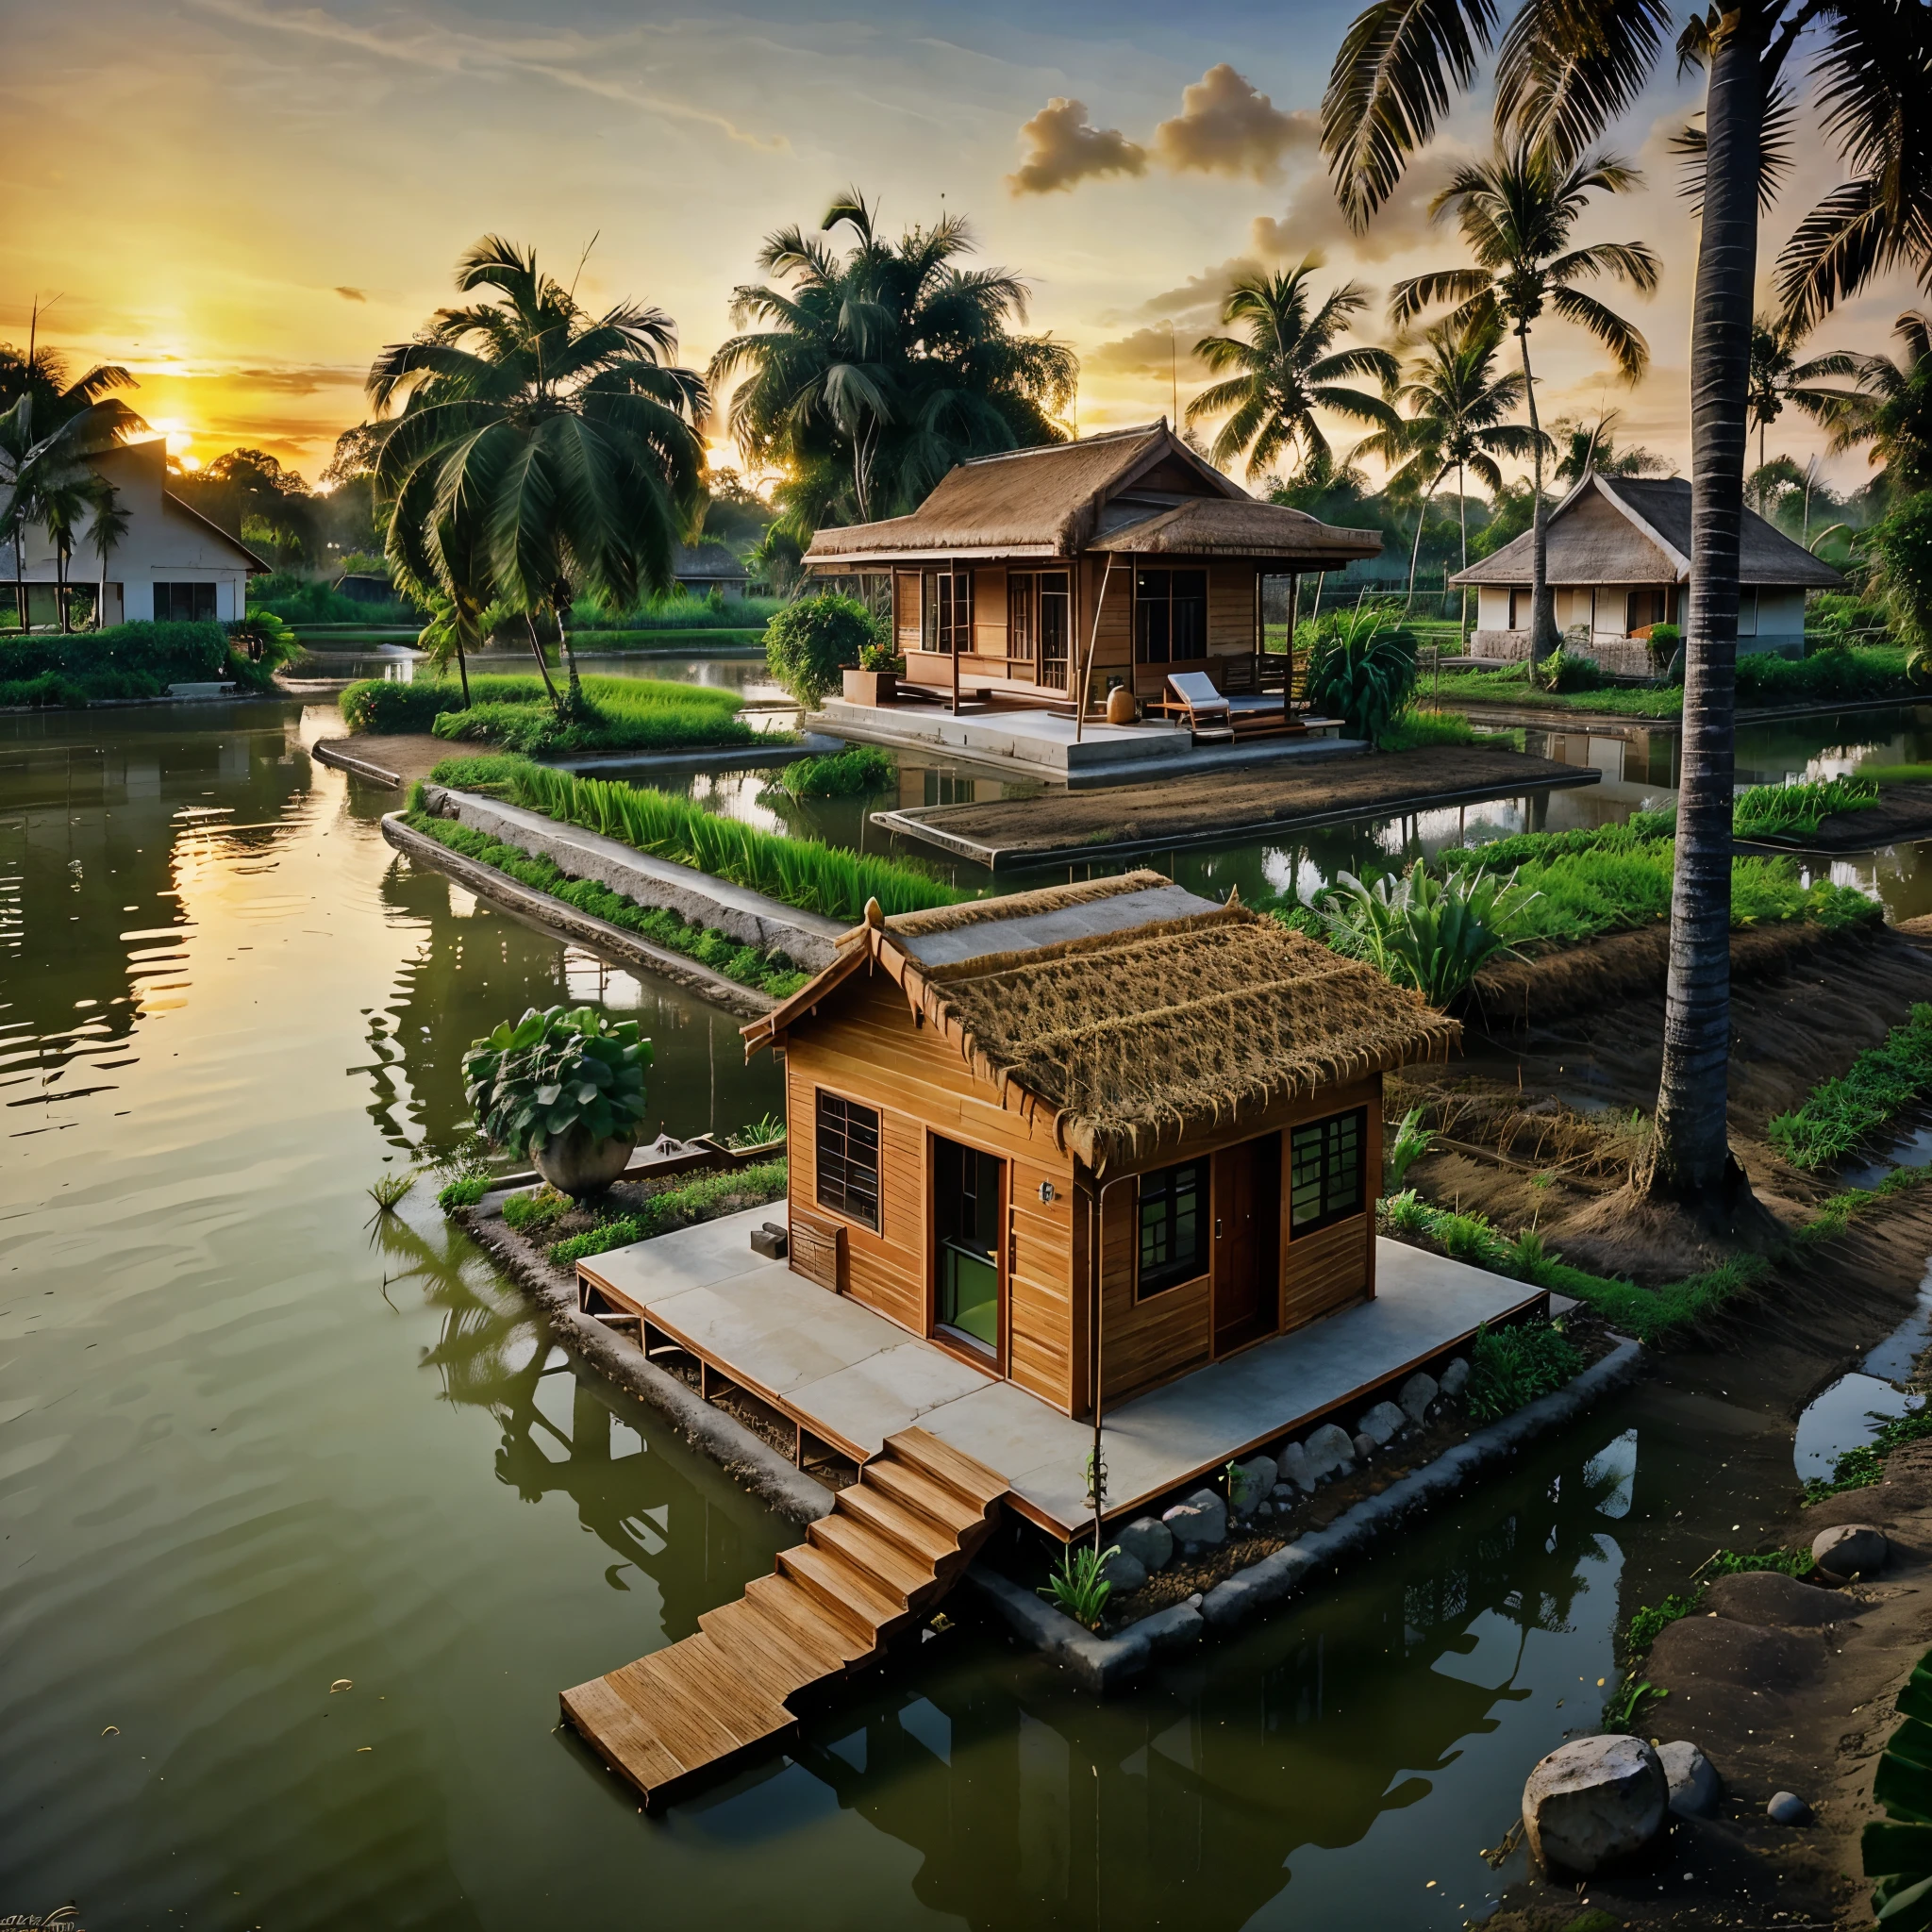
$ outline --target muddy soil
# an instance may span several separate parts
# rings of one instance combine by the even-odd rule
[[[991,849],[998,865],[1030,864],[1104,847],[1183,842],[1206,835],[1225,839],[1258,830],[1287,830],[1373,815],[1407,813],[1439,804],[1511,795],[1540,788],[1592,782],[1597,774],[1574,766],[1481,744],[1436,747],[1329,760],[1304,775],[1286,775],[1280,768],[1255,774],[1230,773],[1023,799],[935,808],[906,815],[920,823]]]

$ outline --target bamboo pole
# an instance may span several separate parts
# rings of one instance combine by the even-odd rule
[[[1098,628],[1115,554],[1108,552],[1101,587],[1096,601],[1090,639],[1090,644],[1076,699],[1076,744],[1083,741],[1085,717],[1094,658],[1097,652]]]

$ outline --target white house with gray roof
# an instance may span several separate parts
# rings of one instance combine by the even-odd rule
[[[1547,576],[1555,591],[1556,622],[1569,648],[1581,649],[1612,673],[1641,673],[1650,669],[1646,642],[1657,623],[1683,625],[1688,619],[1692,487],[1684,479],[1606,477],[1591,472],[1549,515]],[[1806,596],[1809,591],[1843,588],[1842,575],[1746,508],[1740,541],[1740,652],[1802,652]],[[1451,587],[1474,587],[1478,594],[1476,625],[1469,647],[1476,657],[1507,660],[1529,655],[1533,533],[1526,532],[1494,554],[1449,578]]]

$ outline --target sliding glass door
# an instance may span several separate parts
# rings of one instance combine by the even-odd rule
[[[1005,1161],[935,1135],[932,1141],[932,1190],[935,1247],[935,1325],[941,1337],[996,1360],[999,1354],[1003,1274],[1000,1250],[1005,1207]]]

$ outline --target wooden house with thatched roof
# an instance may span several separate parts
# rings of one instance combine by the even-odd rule
[[[1641,675],[1651,669],[1647,641],[1658,623],[1682,626],[1689,615],[1691,540],[1691,485],[1682,478],[1607,478],[1592,472],[1585,476],[1547,519],[1547,578],[1555,591],[1555,620],[1567,643],[1615,674]],[[1807,592],[1844,587],[1843,576],[1747,508],[1740,527],[1739,651],[1802,653]],[[1533,533],[1525,532],[1492,555],[1448,578],[1451,586],[1475,588],[1479,600],[1470,650],[1476,656],[1508,660],[1529,656]]]
[[[1458,1028],[1364,964],[1341,958],[1240,905],[1203,900],[1153,873],[1140,873],[888,918],[874,915],[841,941],[833,964],[745,1033],[749,1048],[782,1051],[788,1089],[791,1269],[1076,1417],[1090,1412],[1096,1380],[1108,1406],[1374,1295],[1384,1072],[1449,1051]]]
[[[803,560],[818,575],[890,575],[893,629],[912,684],[1013,699],[1101,699],[1114,684],[1128,684],[1141,700],[1158,699],[1171,672],[1205,672],[1224,690],[1258,691],[1263,578],[1337,571],[1381,550],[1377,532],[1332,527],[1300,510],[1255,499],[1174,435],[1164,419],[1157,425],[967,461],[954,467],[912,514],[818,532]]]

